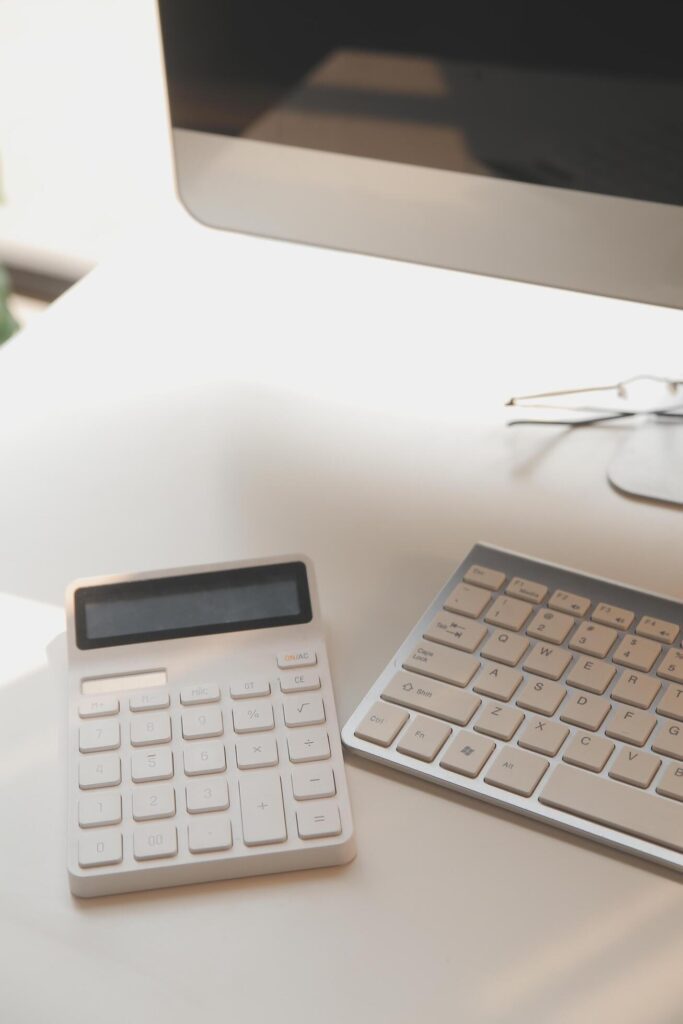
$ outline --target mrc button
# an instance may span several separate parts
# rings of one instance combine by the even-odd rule
[[[284,652],[277,655],[277,666],[282,669],[312,666],[317,664],[317,656],[315,651],[311,649]]]

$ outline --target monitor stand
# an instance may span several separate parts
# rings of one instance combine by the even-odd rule
[[[608,479],[616,489],[630,495],[657,501],[683,505],[683,421],[667,422],[648,420],[632,431],[612,459],[607,470]]]

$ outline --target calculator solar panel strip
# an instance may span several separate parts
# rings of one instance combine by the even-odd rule
[[[345,745],[372,760],[683,871],[683,603],[478,543],[446,583],[344,726],[341,734]]]
[[[68,693],[68,871],[71,891],[78,896],[93,896],[345,863],[355,856],[355,843],[334,698],[311,563],[301,556],[76,581],[66,592],[67,632],[49,646],[49,660],[66,678]]]

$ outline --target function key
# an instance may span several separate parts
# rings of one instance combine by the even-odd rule
[[[218,686],[213,684],[194,684],[194,685],[183,687],[180,692],[180,700],[183,705],[193,705],[218,701],[220,698],[220,690]]]
[[[446,610],[464,615],[470,618],[478,618],[491,600],[491,595],[489,591],[466,583],[459,583],[451,592],[444,603]]]
[[[154,691],[147,693],[139,693],[130,697],[129,702],[129,707],[131,711],[136,712],[148,710],[161,710],[169,707],[170,703],[170,697],[168,692],[162,691],[160,692]]]
[[[561,590],[556,590],[551,596],[548,602],[549,607],[554,610],[566,613],[576,617],[582,617],[587,613],[590,607],[590,600],[575,594]]]
[[[465,582],[477,585],[493,591],[499,590],[504,584],[506,578],[504,573],[475,564],[469,567],[463,578]]]
[[[541,584],[518,577],[513,577],[510,581],[506,589],[506,593],[510,595],[532,603],[541,603],[545,598],[548,592],[548,588]]]
[[[671,644],[675,642],[679,632],[679,628],[676,624],[650,617],[643,617],[638,623],[635,630],[638,635],[667,644]]]
[[[321,681],[318,673],[310,671],[302,671],[279,677],[279,682],[280,688],[283,693],[290,693],[316,690],[321,688]]]
[[[628,610],[610,605],[605,603],[599,603],[594,610],[592,614],[592,620],[601,624],[623,630],[628,630],[635,618],[634,613]]]
[[[237,700],[255,697],[268,696],[271,692],[269,680],[262,680],[245,679],[236,681],[230,683],[230,694],[232,698]]]
[[[83,719],[116,715],[119,711],[119,702],[118,698],[97,696],[85,699],[80,702],[78,708],[79,717]]]
[[[310,649],[294,651],[286,651],[277,654],[277,666],[282,669],[313,666],[317,664],[317,655],[315,651]]]

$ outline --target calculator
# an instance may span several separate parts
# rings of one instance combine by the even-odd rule
[[[333,692],[311,562],[302,556],[77,580],[67,590],[66,604],[67,631],[50,654],[66,676],[68,695],[68,875],[72,893],[86,897],[345,863],[355,856],[354,835]]]

